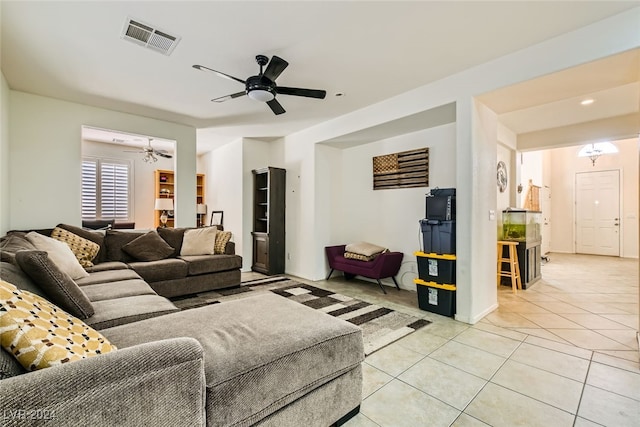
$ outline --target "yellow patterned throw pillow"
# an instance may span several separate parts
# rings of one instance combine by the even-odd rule
[[[116,350],[104,336],[78,319],[70,315],[46,300],[27,291],[20,290],[10,283],[0,280],[0,345],[14,356],[24,368],[31,371],[103,354]]]
[[[55,227],[51,234],[51,237],[67,244],[80,263],[84,267],[91,267],[94,265],[92,261],[97,255],[100,249],[98,244],[59,227]]]
[[[229,231],[224,231],[218,230],[216,234],[214,249],[214,254],[225,254],[225,249],[227,244],[230,240],[233,234]]]

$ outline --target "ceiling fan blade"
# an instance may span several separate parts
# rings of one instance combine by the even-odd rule
[[[246,95],[246,92],[244,91],[236,93],[229,95],[227,95],[220,97],[212,99],[211,101],[220,103],[232,99],[245,95]]]
[[[263,75],[273,81],[284,71],[289,64],[283,59],[279,57],[274,55],[268,65]]]
[[[245,84],[247,83],[243,80],[238,78],[212,69],[201,65],[193,65],[193,68],[200,70],[204,70],[212,72],[216,74],[221,77],[225,78]]]
[[[155,154],[162,157],[167,158],[172,158],[172,155],[167,154],[163,152],[155,151],[154,150],[154,154]]]
[[[279,115],[285,113],[285,110],[279,102],[278,102],[275,98],[270,101],[267,102],[267,104],[276,115]]]
[[[326,90],[305,89],[301,88],[283,87],[279,86],[275,88],[278,94],[300,96],[313,98],[324,99],[326,95]]]

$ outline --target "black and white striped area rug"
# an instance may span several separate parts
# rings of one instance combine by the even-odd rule
[[[260,292],[272,292],[307,306],[353,323],[361,327],[363,331],[365,354],[368,355],[401,338],[431,323],[430,321],[330,291],[283,277],[274,276],[244,282],[239,287],[206,292],[172,299],[173,303],[181,309],[189,309],[255,295]]]

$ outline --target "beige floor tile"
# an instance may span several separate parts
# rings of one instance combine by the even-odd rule
[[[495,384],[488,383],[479,394],[471,403],[464,412],[492,426],[499,427],[525,426],[532,427],[547,427],[552,426],[556,427],[573,426],[574,416],[564,411]]]
[[[367,397],[376,391],[389,382],[393,379],[393,377],[382,371],[372,366],[367,363],[362,363],[363,373],[363,380],[362,393],[363,399]]]
[[[591,313],[581,314],[575,314],[567,313],[562,315],[562,317],[566,318],[586,328],[591,329],[630,329],[629,327],[596,314]]]
[[[593,386],[636,400],[640,401],[640,373],[632,372],[614,367],[609,366],[593,362],[590,367],[586,383]]]
[[[433,334],[429,332],[428,328],[423,328],[398,341],[397,344],[421,354],[427,355],[441,346],[449,340]]]
[[[431,334],[439,336],[443,338],[450,339],[462,332],[470,327],[470,325],[450,319],[440,321],[428,326],[429,330],[427,331]]]
[[[542,338],[530,336],[524,341],[530,344],[535,345],[549,349],[554,350],[567,354],[585,359],[590,360],[592,356],[592,351],[574,346],[573,344],[564,344]]]
[[[538,325],[539,326],[546,329],[555,329],[559,328],[566,329],[584,329],[584,327],[561,316],[556,314],[551,313],[547,314],[527,313],[521,313],[522,316]]]
[[[577,412],[583,386],[582,382],[573,380],[550,372],[517,362],[509,360],[501,367],[491,380],[491,382],[548,404],[573,414]]]
[[[563,339],[544,329],[540,328],[535,329],[529,328],[516,328],[514,330],[528,335],[545,339],[557,342],[567,344],[571,344]]]
[[[450,341],[432,353],[429,357],[467,372],[484,379],[488,380],[500,367],[506,359],[502,357],[454,341]]]
[[[568,303],[559,301],[552,301],[540,302],[539,305],[540,305],[549,311],[556,314],[573,313],[588,313],[588,312],[580,308]]]
[[[461,412],[444,403],[409,385],[397,380],[393,380],[363,401],[361,408],[362,414],[382,427],[413,427],[420,426],[449,427]]]
[[[467,414],[463,413],[455,420],[451,427],[486,427],[489,425]]]
[[[580,330],[572,329],[550,329],[551,332],[570,342],[576,346],[586,349],[597,350],[630,350],[630,348],[618,342],[604,336],[593,331],[584,329]]]
[[[508,358],[521,343],[521,340],[516,340],[473,328],[470,328],[455,337],[453,340],[500,356],[506,358]]]
[[[593,422],[577,416],[574,425],[574,427],[601,427],[602,425]]]
[[[514,353],[509,360],[518,362],[569,378],[576,381],[584,382],[589,368],[589,360],[534,345],[523,343]]]
[[[636,362],[640,361],[640,353],[638,350],[618,351],[599,350],[598,352],[601,353],[606,354],[610,356]]]
[[[427,357],[416,364],[399,376],[398,379],[405,382],[438,399],[462,411],[467,405],[487,382],[487,381],[463,371],[433,359]]]
[[[519,341],[524,341],[528,334],[516,331],[511,329],[499,327],[494,325],[487,321],[488,322],[479,322],[472,326],[472,328],[481,330],[499,335],[504,337],[513,339]]]
[[[505,312],[524,313],[551,313],[540,305],[519,299],[514,301],[500,301],[500,310]]]
[[[638,347],[637,332],[631,329],[617,330],[608,330],[594,329],[594,331],[604,336],[620,343],[630,348],[630,349],[634,349]]]
[[[527,289],[523,292],[518,292],[518,297],[530,302],[539,303],[543,303],[545,304],[538,304],[546,309],[546,302],[559,302],[556,298],[550,295],[543,292],[539,292],[532,289]]]
[[[379,427],[379,425],[368,418],[361,413],[359,413],[354,417],[350,419],[347,423],[343,424],[346,427]]]
[[[609,304],[626,312],[630,314],[636,314],[640,313],[640,307],[638,303],[618,302],[614,303]],[[628,302],[629,298],[627,298]]]
[[[498,309],[485,317],[489,321],[493,324],[500,327],[513,328],[538,328],[540,326],[530,321],[525,318],[520,314],[516,313],[504,312]]]
[[[623,358],[615,357],[608,354],[598,352],[594,352],[593,361],[606,365],[615,367],[637,373],[640,373],[640,364],[638,361],[638,352],[629,352],[631,353],[635,353],[636,358],[634,360],[630,360]]]
[[[589,312],[596,314],[619,314],[624,315],[629,314],[621,309],[609,304],[598,302],[593,302],[585,301],[581,302],[577,301],[572,303],[572,304]]]
[[[372,366],[394,377],[400,374],[426,356],[398,345],[390,345],[366,357],[365,361]]]
[[[628,314],[604,314],[603,317],[614,321],[620,323],[633,329],[637,329],[639,324],[638,321],[638,315]]]
[[[606,426],[625,427],[637,427],[640,416],[640,402],[635,400],[588,385],[586,384],[578,413],[580,417]]]

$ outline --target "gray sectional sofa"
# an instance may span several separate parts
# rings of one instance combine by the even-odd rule
[[[88,300],[93,314],[83,319],[119,349],[113,352],[30,372],[26,371],[7,350],[0,350],[0,404],[3,426],[75,426],[79,425],[158,426],[320,426],[339,425],[357,413],[361,399],[363,347],[361,330],[354,325],[274,294],[262,295],[181,311],[170,300],[159,294],[158,288],[170,296],[184,292],[167,291],[169,282],[184,286],[186,277],[147,282],[146,278],[158,277],[129,261],[107,259],[88,268],[89,276],[74,282]],[[42,253],[21,245],[18,233],[13,239],[0,238],[0,278],[24,290],[28,290],[62,306],[68,302],[37,281],[19,265],[29,265],[23,258],[42,258]],[[196,283],[190,283],[188,289],[200,289]],[[191,274],[195,277],[212,273]]]

